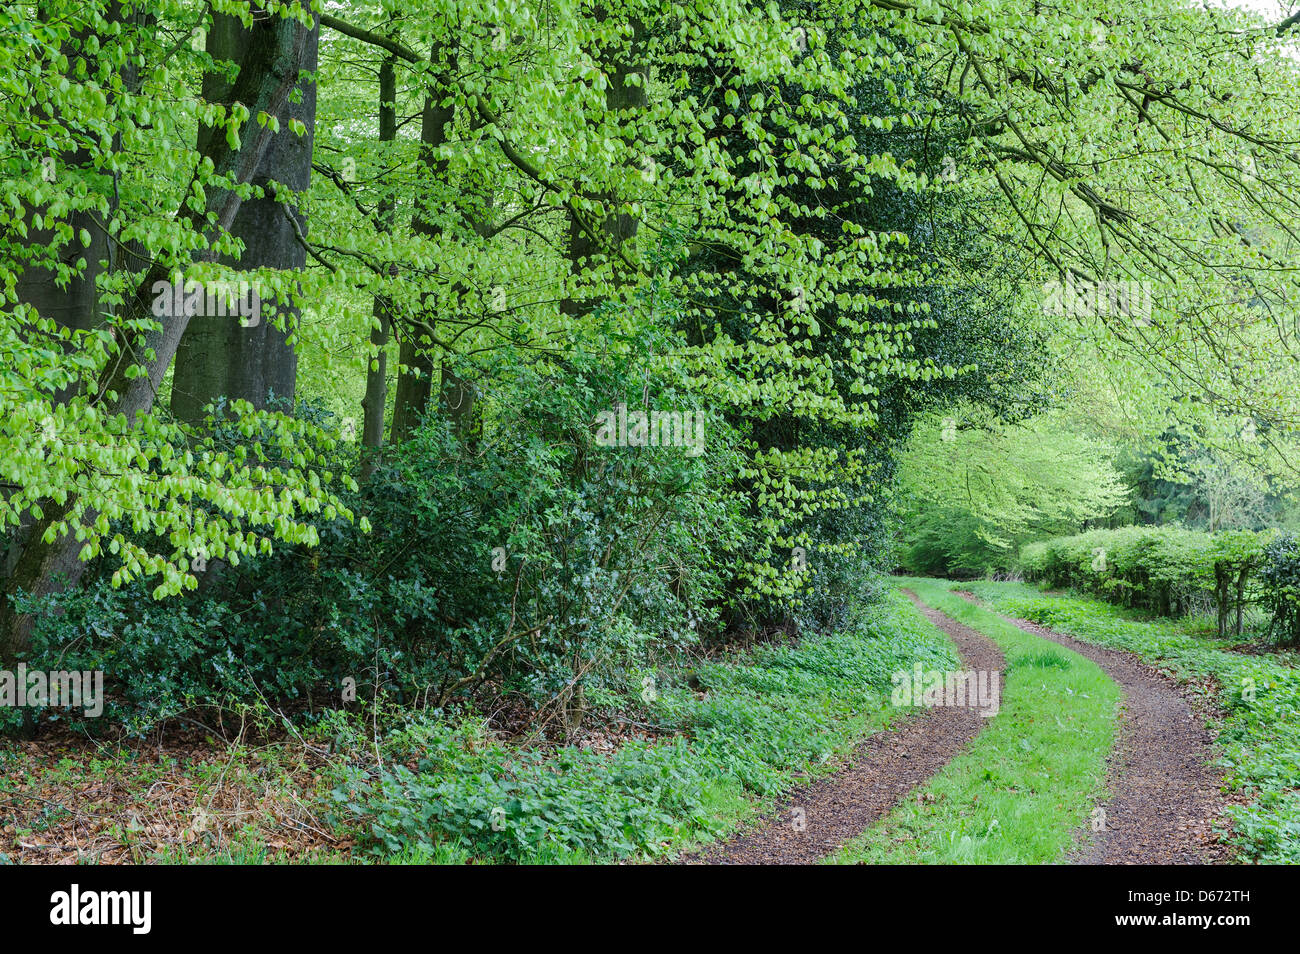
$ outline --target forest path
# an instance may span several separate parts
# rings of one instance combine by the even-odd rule
[[[1051,630],[1027,620],[1003,617],[1024,631],[1067,648],[1095,662],[1120,686],[1123,696],[1115,748],[1108,759],[1107,788],[1113,794],[1102,804],[1104,829],[1083,832],[1069,860],[1080,864],[1204,864],[1229,862],[1229,850],[1214,836],[1213,827],[1223,808],[1222,773],[1213,767],[1213,735],[1173,679],[1126,652],[1102,648]],[[957,595],[974,604],[983,605],[973,593],[956,590]]]
[[[837,773],[790,793],[781,812],[764,818],[731,839],[679,859],[684,864],[806,864],[819,862],[882,817],[918,786],[926,782],[969,745],[982,728],[993,720],[981,716],[977,708],[960,706],[926,708],[902,721],[897,727],[873,734],[858,747],[850,764]],[[1002,652],[991,639],[923,604],[910,590],[903,590],[923,614],[954,640],[965,670],[1000,671],[1005,667]]]

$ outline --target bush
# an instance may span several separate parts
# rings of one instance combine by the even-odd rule
[[[1259,575],[1262,592],[1262,603],[1271,616],[1270,631],[1280,642],[1291,645],[1300,644],[1300,541],[1292,534],[1286,534],[1273,541],[1265,548]]]

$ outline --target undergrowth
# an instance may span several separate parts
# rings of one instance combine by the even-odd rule
[[[608,754],[576,748],[521,750],[490,737],[479,721],[445,722],[433,717],[413,717],[403,729],[386,734],[377,744],[382,766],[353,759],[334,791],[337,825],[355,831],[366,851],[383,858],[459,858],[499,862],[543,863],[648,858],[677,852],[727,832],[795,783],[797,776],[826,772],[865,735],[889,723],[891,674],[919,662],[926,668],[949,669],[957,663],[949,642],[894,594],[852,631],[787,645],[759,647],[727,662],[704,664],[691,672],[663,673],[642,705],[657,737],[627,742]]]

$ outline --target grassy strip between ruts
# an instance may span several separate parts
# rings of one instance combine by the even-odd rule
[[[336,792],[341,822],[378,856],[409,861],[582,862],[668,855],[733,829],[803,778],[833,771],[837,758],[900,713],[890,703],[893,674],[921,663],[925,669],[949,670],[958,664],[950,640],[919,617],[900,594],[892,593],[852,632],[804,640],[797,646],[762,646],[736,661],[698,667],[693,688],[680,673],[660,672],[658,694],[647,717],[671,735],[653,742],[627,742],[609,755],[571,747],[555,751],[515,749],[460,726],[424,721],[384,740],[386,770],[360,767]]]
[[[830,863],[1036,864],[1060,861],[1105,788],[1106,758],[1114,742],[1120,689],[1096,664],[1069,650],[1025,632],[951,593],[948,583],[932,580],[900,580],[929,605],[993,639],[1006,655],[1001,709],[965,752],[954,759],[912,797],[828,859]]]
[[[1218,685],[1208,690],[1226,714],[1219,739],[1230,784],[1252,800],[1252,804],[1228,808],[1234,819],[1234,840],[1247,860],[1269,863],[1300,863],[1300,670],[1268,657],[1228,651],[1233,642],[1191,635],[1186,621],[1163,619],[1142,622],[1123,609],[1095,599],[1049,596],[1023,584],[981,583],[968,587],[1000,613],[1030,620],[1099,645],[1130,651],[1184,680],[1203,687],[1208,678]]]

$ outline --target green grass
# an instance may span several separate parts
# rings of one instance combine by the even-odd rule
[[[1006,661],[1000,711],[964,754],[958,755],[912,797],[828,859],[828,863],[911,864],[1034,864],[1059,862],[1073,842],[1073,832],[1085,825],[1105,786],[1105,759],[1113,745],[1120,689],[1096,664],[1071,651],[1027,633],[951,593],[946,582],[919,580],[903,580],[924,602],[988,636],[1002,648]]]
[[[1247,861],[1300,864],[1300,672],[1287,663],[1293,658],[1246,655],[1229,651],[1234,642],[1193,635],[1194,622],[1168,619],[1139,620],[1131,613],[1099,600],[1066,596],[1047,596],[1025,584],[979,583],[970,587],[1000,613],[1025,618],[1099,645],[1127,650],[1205,691],[1226,714],[1218,737],[1230,786],[1250,798],[1250,805],[1230,807],[1235,829],[1232,839]]]
[[[629,741],[607,755],[570,747],[553,750],[519,750],[488,737],[478,724],[416,719],[384,742],[386,767],[377,776],[356,770],[337,785],[338,827],[354,833],[376,857],[444,857],[448,852],[481,861],[531,863],[600,862],[671,855],[731,832],[798,782],[833,771],[854,745],[901,714],[889,703],[893,673],[919,662],[927,669],[950,670],[957,665],[950,640],[915,614],[906,600],[895,592],[854,631],[788,645],[759,647],[741,658],[697,667],[694,688],[680,671],[658,674],[659,695],[641,718],[653,720],[665,735],[654,741]]]

